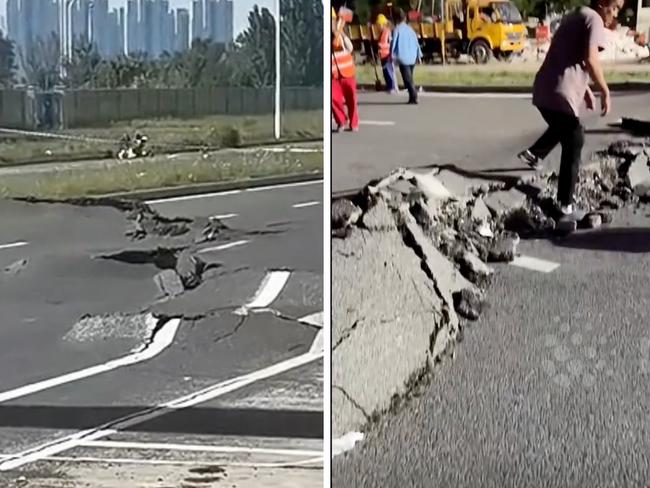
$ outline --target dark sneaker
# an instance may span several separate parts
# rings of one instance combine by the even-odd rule
[[[524,150],[517,155],[518,159],[523,163],[535,170],[541,169],[541,161],[529,150]]]

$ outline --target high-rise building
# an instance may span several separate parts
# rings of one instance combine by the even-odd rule
[[[138,9],[136,0],[128,0],[127,7],[126,34],[127,38],[126,43],[126,49],[127,53],[135,53],[140,50],[138,36],[139,29],[138,20]]]
[[[178,9],[176,17],[176,38],[175,51],[182,52],[189,48],[190,38],[190,14],[188,9]]]
[[[215,41],[222,43],[231,43],[233,40],[233,24],[234,20],[233,15],[233,4],[232,0],[219,0],[217,10],[217,28],[215,38],[214,36]]]
[[[200,39],[204,38],[204,17],[203,0],[193,0],[192,9],[192,40],[196,39]]]

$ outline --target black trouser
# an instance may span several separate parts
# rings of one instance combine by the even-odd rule
[[[413,75],[414,65],[405,65],[399,62],[399,67],[400,71],[405,87],[409,94],[409,102],[417,102],[417,93],[413,81]]]
[[[561,205],[573,204],[573,196],[577,182],[579,166],[580,166],[582,149],[584,145],[584,128],[578,117],[562,112],[548,110],[539,108],[540,113],[549,126],[545,133],[529,148],[530,152],[540,159],[546,158],[559,142],[562,148],[558,187],[558,199]]]

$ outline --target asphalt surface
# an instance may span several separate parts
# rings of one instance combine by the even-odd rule
[[[546,128],[543,120],[531,102],[529,95],[513,95],[421,94],[418,106],[405,105],[405,95],[392,96],[382,93],[361,93],[359,97],[360,131],[356,133],[343,132],[332,135],[332,192],[342,192],[356,189],[400,166],[412,168],[433,165],[453,165],[468,171],[483,171],[495,178],[501,173],[522,169],[515,155],[533,143]],[[585,154],[602,148],[606,143],[619,135],[618,130],[608,125],[623,117],[646,116],[650,98],[649,93],[622,93],[613,95],[613,111],[605,119],[594,113],[584,116],[587,130]],[[559,164],[559,148],[549,156],[548,164]]]
[[[143,241],[133,241],[124,234],[133,225],[115,208],[0,201],[3,224],[0,242],[0,308],[4,314],[0,335],[0,471],[5,460],[19,458],[32,449],[39,453],[36,461],[0,474],[4,483],[48,469],[43,446],[133,415],[142,419],[99,440],[131,443],[112,447],[73,444],[52,454],[60,456],[135,459],[190,459],[188,450],[150,450],[130,445],[135,442],[272,449],[270,453],[236,454],[251,463],[259,461],[285,462],[298,459],[279,450],[323,450],[322,358],[207,397],[186,408],[160,409],[151,417],[141,416],[144,411],[250,374],[308,352],[321,328],[297,320],[323,311],[322,182],[149,203],[163,216],[196,218],[222,215],[230,230],[214,241],[195,246],[199,257],[217,268],[205,273],[202,285],[175,298],[163,300],[153,278],[160,270],[153,263],[133,264],[103,257],[129,250],[150,250],[180,246],[183,239],[149,236]],[[36,383],[127,356],[139,348],[153,347],[160,336],[141,325],[120,321],[116,314],[132,315],[149,312],[181,319],[171,343],[149,359],[38,391],[28,390]],[[287,271],[289,277],[267,307],[243,315],[238,311],[268,284],[269,275]],[[84,327],[81,318],[89,316],[104,316],[101,326]],[[29,388],[15,398],[3,401],[2,394],[20,387]],[[197,453],[202,460],[223,462],[223,454]]]
[[[455,349],[455,359],[445,358],[425,391],[396,413],[385,415],[354,449],[333,459],[332,478],[333,487],[410,486],[481,487],[561,487],[616,486],[643,487],[650,485],[650,414],[649,399],[650,341],[646,318],[650,297],[646,284],[650,265],[650,208],[640,207],[636,213],[630,210],[619,211],[612,225],[597,231],[579,232],[564,240],[523,241],[519,247],[520,254],[561,264],[550,274],[509,265],[498,266],[495,280],[488,292],[490,306],[476,323],[466,329],[463,340]],[[396,126],[362,126],[360,133],[334,135],[333,178],[335,192],[383,175],[395,167],[450,162],[465,170],[488,171],[513,168],[511,156],[543,129],[527,100],[422,98],[419,107],[390,107],[369,102],[387,100],[385,95],[363,95],[362,119],[396,120]],[[648,118],[648,95],[625,95],[614,98],[615,118],[624,114]],[[620,133],[590,134],[587,150],[600,150]],[[414,112],[420,121],[430,121],[428,126],[410,124]],[[498,109],[499,119],[490,119],[489,111]],[[603,127],[604,121],[591,120],[591,127]],[[504,128],[504,121],[512,121],[516,128]],[[463,134],[474,134],[469,141]]]

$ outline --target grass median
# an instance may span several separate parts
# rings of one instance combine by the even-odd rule
[[[414,80],[417,85],[425,86],[478,87],[482,86],[489,87],[521,87],[532,86],[535,75],[539,66],[537,63],[507,64],[495,63],[486,66],[466,65],[432,66],[417,65],[414,71]],[[646,64],[625,64],[623,65],[605,65],[605,75],[608,83],[650,83],[650,67]],[[358,83],[374,85],[376,78],[374,70],[371,65],[366,64],[358,67],[357,79]],[[379,79],[383,82],[383,76],[378,69]]]
[[[149,189],[166,188],[203,183],[226,182],[244,182],[251,179],[276,176],[316,174],[323,171],[323,153],[321,147],[308,152],[253,150],[229,150],[204,155],[200,153],[178,155],[173,158],[163,155],[145,159],[125,162],[97,162],[66,169],[56,165],[49,170],[8,171],[0,175],[0,197],[24,197],[29,196],[58,199],[85,196],[92,196]]]
[[[101,139],[109,142],[74,140],[67,140],[63,138],[17,135],[4,133],[0,139],[0,167],[40,162],[109,158],[113,157],[118,148],[118,141],[126,133],[133,135],[137,130],[148,136],[150,146],[155,153],[171,153],[208,147],[214,149],[236,147],[243,145],[260,144],[275,142],[274,137],[273,114],[260,116],[213,116],[191,119],[145,119],[114,123],[107,127],[63,130],[52,134],[59,136],[71,136],[77,138]],[[283,112],[282,117],[282,141],[293,141],[321,139],[323,134],[323,114],[321,110]]]

